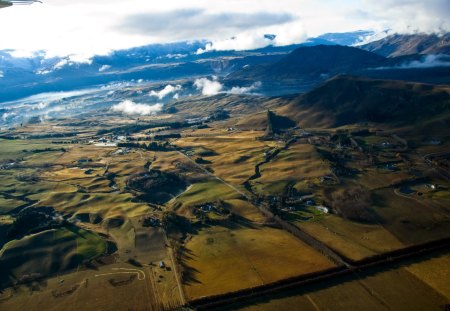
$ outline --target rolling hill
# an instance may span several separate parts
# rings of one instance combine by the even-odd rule
[[[366,122],[381,123],[399,126],[410,125],[436,117],[449,115],[450,110],[450,94],[448,88],[423,84],[384,80],[377,80],[347,76],[338,76],[329,80],[314,90],[302,95],[291,98],[288,104],[279,109],[280,113],[296,121],[300,126],[309,127],[331,127]]]

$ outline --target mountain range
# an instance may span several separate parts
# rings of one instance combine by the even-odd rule
[[[449,35],[393,35],[366,45],[358,46],[374,33],[366,31],[358,31],[349,33],[332,33],[309,39],[303,43],[280,47],[270,45],[264,48],[248,51],[213,51],[202,53],[197,52],[205,47],[208,41],[181,42],[166,44],[156,44],[114,52],[105,56],[97,56],[82,62],[75,60],[70,56],[47,58],[44,52],[38,52],[30,57],[14,57],[14,51],[0,51],[0,101],[7,101],[43,92],[63,91],[120,81],[144,80],[157,81],[199,77],[209,75],[225,77],[224,84],[247,86],[260,81],[264,82],[261,91],[268,95],[276,95],[308,91],[321,82],[337,74],[348,74],[366,76],[376,78],[406,80],[433,83],[448,83],[449,43]],[[426,58],[428,53],[441,53],[432,59]],[[352,47],[344,45],[357,45]]]
[[[450,34],[447,33],[443,35],[431,34],[432,35],[424,34],[402,35],[396,34],[361,46],[361,48],[387,57],[394,57],[417,54],[450,54]]]

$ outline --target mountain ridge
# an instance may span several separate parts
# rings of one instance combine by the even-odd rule
[[[450,54],[450,32],[442,35],[432,34],[431,35],[425,34],[417,34],[407,35],[395,34],[373,42],[360,46],[363,49],[387,57],[394,57],[417,54]]]

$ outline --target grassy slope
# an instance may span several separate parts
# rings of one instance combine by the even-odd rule
[[[302,188],[302,181],[309,181],[314,182],[316,178],[325,175],[330,174],[330,169],[328,164],[322,160],[320,156],[316,151],[314,147],[308,144],[302,144],[298,143],[291,146],[289,149],[281,151],[274,160],[266,164],[262,165],[260,169],[261,177],[254,181],[256,189],[260,192],[266,194],[282,194],[286,185],[290,182],[294,183],[299,190]]]
[[[0,259],[5,267],[7,267],[12,274],[19,277],[25,274],[36,273],[43,275],[62,271],[73,268],[86,259],[90,259],[102,254],[106,251],[106,245],[105,241],[95,234],[78,228],[73,228],[69,229],[64,228],[60,229],[49,230],[36,234],[27,236],[19,240],[13,240],[4,245],[0,253]]]
[[[291,103],[279,109],[279,113],[285,115],[298,122],[301,126],[313,128],[320,127],[330,127],[363,122],[373,122],[400,125],[420,124],[424,120],[443,114],[447,115],[450,110],[450,96],[447,88],[415,83],[408,83],[396,81],[363,79],[345,76],[340,76],[329,80],[317,88],[310,92],[292,99]]]

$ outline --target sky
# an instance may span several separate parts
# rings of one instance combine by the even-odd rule
[[[392,33],[437,32],[447,32],[450,28],[450,7],[449,0],[305,0],[108,0],[43,0],[42,4],[38,3],[28,6],[14,6],[0,10],[0,50],[7,49],[16,50],[16,56],[29,55],[32,51],[43,50],[47,57],[71,55],[73,61],[85,61],[94,55],[104,55],[114,50],[125,49],[153,43],[159,43],[205,39],[213,42],[207,49],[226,50],[230,49],[241,50],[262,47],[268,44],[269,40],[264,38],[264,34],[276,34],[275,45],[284,45],[304,42],[307,38],[330,32],[343,32],[359,30],[373,30],[379,33],[389,28]]]

